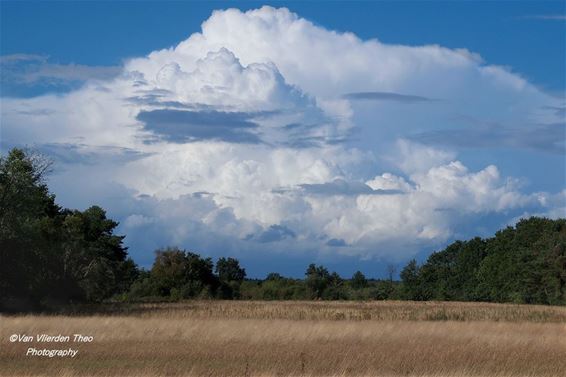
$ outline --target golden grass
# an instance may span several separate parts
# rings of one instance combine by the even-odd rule
[[[324,376],[566,376],[566,307],[556,307],[458,303],[362,302],[250,302],[202,301],[173,304],[147,304],[109,315],[59,316],[36,315],[0,317],[0,376]],[[29,344],[8,342],[9,335],[16,333],[34,335],[40,333],[70,335],[76,333],[95,336],[92,343],[80,344],[32,343],[37,348],[79,348],[77,358],[53,359],[25,356]]]
[[[517,322],[517,321],[566,323],[566,307],[483,303],[441,302],[374,301],[364,301],[358,302],[344,301],[188,301],[183,303],[140,304],[130,308],[130,314],[138,313],[143,316],[162,315],[189,318],[209,319],[213,318],[248,319],[326,320],[332,320],[429,321],[496,321]]]

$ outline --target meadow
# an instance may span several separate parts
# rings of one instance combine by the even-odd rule
[[[253,301],[186,301],[178,303],[140,304],[124,306],[110,306],[95,313],[87,311],[59,314],[4,315],[0,317],[0,376],[335,376],[566,376],[566,307],[479,303],[382,301],[364,302],[282,301],[265,302]],[[9,342],[11,334],[85,335],[94,337],[92,342],[70,343]],[[75,348],[79,351],[75,358],[25,356],[29,347],[53,349]]]

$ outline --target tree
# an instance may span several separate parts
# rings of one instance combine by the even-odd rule
[[[240,297],[240,286],[246,275],[245,269],[241,268],[237,259],[229,257],[230,258],[221,258],[217,261],[215,270],[220,281],[220,288],[221,298],[229,299],[238,298]]]
[[[57,256],[58,225],[60,208],[55,204],[54,197],[49,191],[45,181],[51,165],[50,161],[38,154],[14,148],[5,156],[0,157],[0,307],[25,309],[38,306],[43,297],[52,289],[55,281],[49,268],[55,264],[49,261]]]
[[[218,278],[213,274],[213,263],[211,257],[204,258],[195,253],[187,252],[186,255],[186,262],[185,285],[183,289],[183,297],[194,297],[200,295],[213,296],[218,288],[219,284]]]
[[[328,286],[330,281],[330,275],[327,269],[322,266],[317,266],[314,264],[310,264],[307,269],[305,275],[306,277],[305,282],[308,288],[311,292],[313,298],[321,298],[324,291]]]
[[[126,262],[127,252],[122,243],[124,237],[113,233],[119,223],[107,218],[103,208],[94,206],[83,212],[63,209],[55,203],[55,196],[50,193],[45,182],[51,163],[40,155],[13,148],[6,157],[0,157],[0,261],[0,307],[27,309],[48,304],[82,301],[99,301],[129,288],[132,278],[123,279],[123,272],[135,273],[133,262]]]
[[[486,240],[486,256],[481,264],[477,274],[478,284],[478,298],[488,301],[551,304],[566,304],[566,297],[564,293],[564,284],[565,266],[563,262],[563,249],[566,244],[566,219],[553,220],[542,218],[531,217],[519,221],[514,228],[510,227],[496,233],[495,237]]]
[[[419,268],[415,259],[412,259],[403,269],[400,274],[401,279],[403,283],[403,294],[406,299],[414,300],[418,300],[422,299],[419,275]]]
[[[138,280],[143,273],[129,256],[124,262],[120,264],[118,274],[120,278],[119,284],[117,288],[117,293],[127,293],[134,282]]]
[[[149,276],[153,280],[153,284],[146,283],[146,287],[156,287],[158,295],[165,296],[170,296],[174,290],[178,298],[188,298],[198,296],[204,291],[210,291],[212,295],[218,286],[217,278],[213,273],[213,264],[211,258],[203,258],[199,255],[191,252],[187,252],[176,247],[163,248],[156,251],[156,257]]]
[[[151,271],[151,276],[155,281],[159,287],[162,295],[168,295],[170,291],[173,287],[180,287],[184,282],[186,266],[185,252],[176,247],[170,247],[163,249],[155,250],[155,259]]]
[[[117,293],[124,284],[122,273],[125,266],[127,256],[127,249],[123,244],[124,236],[115,235],[114,231],[118,223],[106,217],[106,213],[101,207],[93,206],[83,212],[74,210],[67,214],[63,223],[63,251],[62,255],[63,269],[62,273],[65,279],[70,278],[77,283],[84,294],[87,301],[100,301]]]
[[[356,271],[352,277],[351,282],[352,288],[357,289],[362,289],[367,287],[368,283],[366,278],[362,272],[360,271]]]
[[[265,281],[275,280],[279,280],[283,279],[282,275],[281,275],[278,273],[269,273],[266,277]]]
[[[388,264],[387,266],[387,270],[388,278],[390,283],[393,283],[393,278],[396,272],[397,272],[397,268],[396,266],[392,264]]]
[[[221,258],[217,261],[216,266],[216,272],[220,281],[224,282],[228,282],[233,281],[239,282],[243,281],[246,275],[245,269],[241,268],[238,260],[230,257],[228,258]]]
[[[276,273],[270,273],[264,281],[260,281],[254,296],[248,296],[249,291],[245,292],[247,298],[251,298],[265,300],[282,300],[301,299],[305,299],[305,287],[302,280],[286,278]],[[246,288],[245,286],[249,281],[242,284],[242,291]]]
[[[54,195],[49,193],[45,180],[51,166],[51,162],[39,154],[27,152],[21,149],[13,148],[6,157],[0,156],[0,239],[4,240],[19,236],[28,222],[49,214],[54,214],[58,208],[54,202]]]
[[[322,296],[325,299],[335,300],[348,298],[345,292],[342,288],[343,288],[343,280],[337,272],[332,272],[328,279],[328,285],[324,290]]]
[[[401,273],[404,298],[422,300],[434,299],[439,300],[484,301],[549,304],[566,304],[566,219],[551,220],[543,218],[532,217],[518,221],[514,228],[510,226],[497,232],[495,236],[484,240],[478,237],[465,241],[455,241],[442,250],[431,254],[425,263],[419,268],[414,260],[410,262]]]

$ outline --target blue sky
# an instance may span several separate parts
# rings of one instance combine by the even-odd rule
[[[388,264],[402,264],[412,257],[422,258],[455,239],[488,234],[530,214],[565,217],[566,6],[564,2],[435,2],[1,2],[0,32],[2,151],[19,144],[33,147],[54,158],[58,167],[49,181],[61,204],[81,208],[93,203],[102,204],[120,223],[133,257],[143,265],[150,265],[154,248],[174,244],[212,256],[232,255],[240,258],[252,277],[274,271],[299,277],[310,261],[321,262],[347,276],[359,269],[372,276],[382,276]]]

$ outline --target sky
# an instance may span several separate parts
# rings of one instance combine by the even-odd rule
[[[321,263],[347,277],[358,269],[371,277],[384,277],[389,265],[400,267],[412,258],[422,259],[457,239],[486,237],[526,216],[566,217],[566,6],[563,1],[361,2],[135,2],[16,2],[0,1],[0,148],[3,154],[14,146],[31,148],[49,156],[56,163],[48,184],[62,206],[81,209],[98,203],[118,222],[131,256],[142,266],[150,268],[155,248],[175,245],[210,257],[231,256],[238,258],[251,277],[262,277],[271,272],[300,277],[310,262]]]

